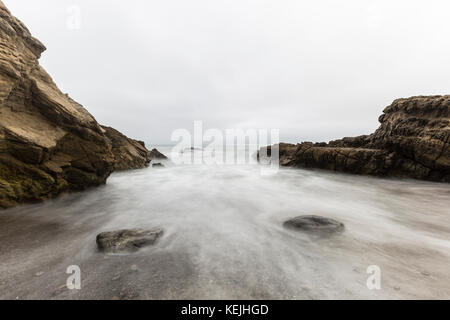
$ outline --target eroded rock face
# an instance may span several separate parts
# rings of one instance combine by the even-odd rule
[[[307,142],[295,145],[281,143],[268,149],[279,148],[281,166],[316,168],[358,174],[411,178],[435,181],[450,182],[450,95],[446,96],[422,96],[396,100],[384,110],[384,114],[380,118],[381,125],[377,131],[371,135],[351,138],[345,138],[328,143],[313,143]]]
[[[103,184],[114,168],[117,156],[112,151],[114,147],[99,124],[82,106],[60,91],[50,77],[38,63],[41,54],[45,49],[44,45],[32,36],[28,30],[19,20],[12,16],[0,0],[0,208],[10,207],[20,203],[38,201],[52,197],[64,191],[82,190],[88,187]]]
[[[127,137],[118,131],[110,127],[101,127],[105,130],[105,134],[112,143],[112,151],[115,159],[114,170],[121,170],[136,169],[148,166],[151,160],[150,156],[150,152],[146,148],[144,142],[131,139]]]
[[[342,231],[345,229],[344,224],[332,219],[324,217],[312,215],[308,215],[306,216],[301,216],[291,219],[287,221],[283,224],[285,228],[294,229],[300,231],[310,232],[327,233],[332,233]]]
[[[153,245],[163,234],[163,230],[158,228],[158,229],[149,230],[135,229],[106,232],[99,234],[96,239],[97,245],[100,251],[117,253],[122,252],[131,252],[136,251],[146,246]]]

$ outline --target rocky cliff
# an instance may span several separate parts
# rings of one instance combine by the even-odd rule
[[[291,144],[282,144],[271,147],[268,153],[272,152],[273,148],[278,148],[280,155],[280,165],[287,166],[324,169],[350,173],[383,176],[390,176],[437,181],[450,182],[450,95],[445,96],[421,96],[395,100],[392,104],[385,109],[379,120],[381,125],[377,131],[370,135],[351,138],[345,138],[327,143],[316,143],[306,142],[295,145]],[[261,156],[267,152],[263,151]]]
[[[144,144],[127,138],[113,129],[101,127],[89,112],[67,95],[62,93],[38,62],[41,54],[45,49],[44,45],[32,36],[28,30],[19,20],[12,16],[0,0],[0,208],[10,207],[20,203],[37,201],[52,197],[64,191],[80,190],[105,183],[107,178],[115,168],[122,169],[144,167],[150,160]]]

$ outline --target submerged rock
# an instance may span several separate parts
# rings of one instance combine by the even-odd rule
[[[284,223],[284,227],[297,230],[304,231],[314,231],[330,233],[344,230],[345,227],[343,223],[329,218],[319,216],[311,215],[301,216],[289,220]]]
[[[130,144],[123,148],[122,140],[127,138],[123,136],[118,141],[110,135],[104,134],[113,131],[107,128],[102,128],[92,115],[81,105],[60,91],[50,76],[39,64],[38,60],[46,48],[40,41],[34,38],[24,24],[12,15],[0,0],[0,180],[0,208],[11,207],[21,203],[41,201],[55,196],[63,192],[83,190],[89,187],[104,184],[114,168],[128,169],[145,165],[146,150],[144,146],[130,139]],[[131,161],[121,161],[128,158],[131,154]]]
[[[260,150],[261,157],[266,154],[270,155],[272,148],[279,148],[280,165],[285,166],[322,169],[357,174],[411,178],[435,181],[450,182],[450,95],[444,96],[420,96],[396,100],[384,110],[383,114],[379,119],[381,124],[374,134],[349,138],[323,143],[304,142],[296,145],[283,143]]]
[[[153,245],[163,234],[163,230],[158,228],[157,229],[147,230],[139,229],[121,230],[101,233],[97,236],[96,240],[98,248],[102,251],[109,252],[119,252],[136,251],[143,247]]]
[[[165,166],[161,163],[155,163],[151,165],[153,166],[151,167],[160,168],[164,168]]]

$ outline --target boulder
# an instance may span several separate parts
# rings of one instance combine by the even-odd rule
[[[158,228],[158,229],[147,230],[139,229],[122,230],[107,232],[100,233],[96,238],[96,242],[99,250],[107,252],[131,252],[139,250],[141,248],[155,244],[158,239],[163,235],[163,230]]]
[[[301,231],[312,232],[320,232],[331,233],[345,230],[344,224],[338,221],[328,218],[319,216],[311,215],[307,215],[305,216],[300,216],[289,220],[284,223],[284,227]]]

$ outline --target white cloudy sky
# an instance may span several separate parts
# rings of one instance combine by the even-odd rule
[[[378,126],[377,119],[384,107],[397,97],[450,93],[450,1],[446,0],[309,0],[127,0],[3,0],[13,14],[20,18],[48,48],[40,61],[62,90],[84,105],[101,123],[112,126],[135,138],[143,139],[152,144],[169,143],[172,130],[179,128],[192,128],[194,120],[203,120],[206,128],[279,128],[282,140],[292,142],[308,140],[317,141],[370,133]],[[73,4],[81,8],[81,27],[78,31],[67,28],[68,8]]]

